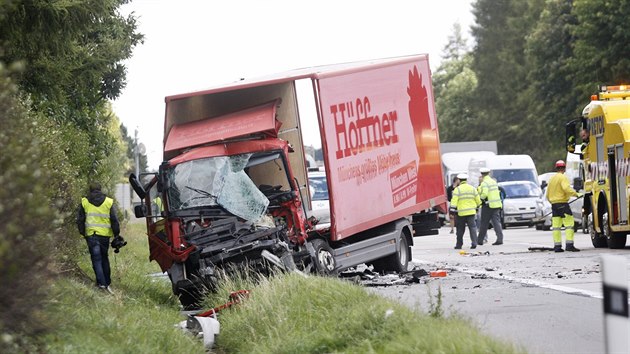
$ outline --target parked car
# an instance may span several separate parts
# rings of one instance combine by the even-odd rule
[[[310,189],[312,205],[312,215],[318,219],[318,224],[316,225],[316,229],[326,228],[330,226],[330,211],[328,187],[327,183],[326,174],[324,171],[316,171],[314,172],[308,172],[309,185]]]
[[[543,189],[543,192],[549,181],[556,173],[557,172],[549,172],[538,175],[538,178],[541,189]]]
[[[536,183],[529,181],[511,181],[507,182],[500,182],[499,186],[504,189],[506,195],[503,201],[503,207],[502,226],[505,228],[509,226],[525,225],[531,227],[540,215],[543,209],[543,194],[541,189]]]

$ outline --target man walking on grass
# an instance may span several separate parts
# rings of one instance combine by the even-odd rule
[[[118,237],[120,233],[120,228],[113,199],[107,197],[102,193],[100,184],[96,183],[91,183],[89,189],[89,195],[82,198],[77,214],[77,224],[80,234],[84,236],[87,244],[96,278],[96,285],[101,289],[111,293],[111,273],[109,260],[108,256],[109,244],[112,237]]]

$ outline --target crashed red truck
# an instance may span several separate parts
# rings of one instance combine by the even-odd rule
[[[426,54],[300,69],[258,80],[244,80],[216,88],[166,97],[164,160],[157,173],[129,179],[143,203],[135,208],[136,217],[146,217],[150,255],[169,276],[175,293],[185,307],[195,307],[202,290],[215,286],[218,269],[244,263],[254,267],[275,264],[284,268],[332,274],[362,264],[372,265],[376,271],[405,271],[409,263],[414,236],[437,234],[439,226],[436,209],[444,211],[446,199],[442,178],[438,134],[428,58]],[[310,80],[310,92],[318,122],[329,194],[330,218],[323,226],[312,213],[296,85],[297,80]]]

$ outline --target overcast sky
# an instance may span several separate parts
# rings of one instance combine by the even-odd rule
[[[432,0],[390,1],[320,0],[315,1],[283,0],[134,0],[120,9],[123,14],[134,12],[138,19],[139,32],[145,34],[145,42],[134,50],[133,57],[127,63],[127,85],[119,99],[113,102],[114,111],[132,134],[137,128],[139,139],[146,147],[150,169],[157,169],[162,159],[163,123],[166,96],[214,87],[243,78],[253,78],[305,67],[388,57],[428,53],[432,71],[438,67],[443,49],[455,23],[459,22],[466,37],[470,38],[469,29],[474,20],[471,11],[472,0]],[[304,136],[305,144],[319,146],[315,138]]]

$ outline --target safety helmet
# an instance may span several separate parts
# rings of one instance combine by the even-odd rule
[[[467,180],[468,178],[468,174],[465,173],[461,173],[457,175],[457,178],[461,180]]]
[[[490,169],[486,167],[481,167],[479,171],[481,172],[479,173],[486,174],[490,172]]]
[[[562,160],[558,160],[557,162],[556,160],[555,167],[558,168],[565,168],[566,166],[565,162]]]

